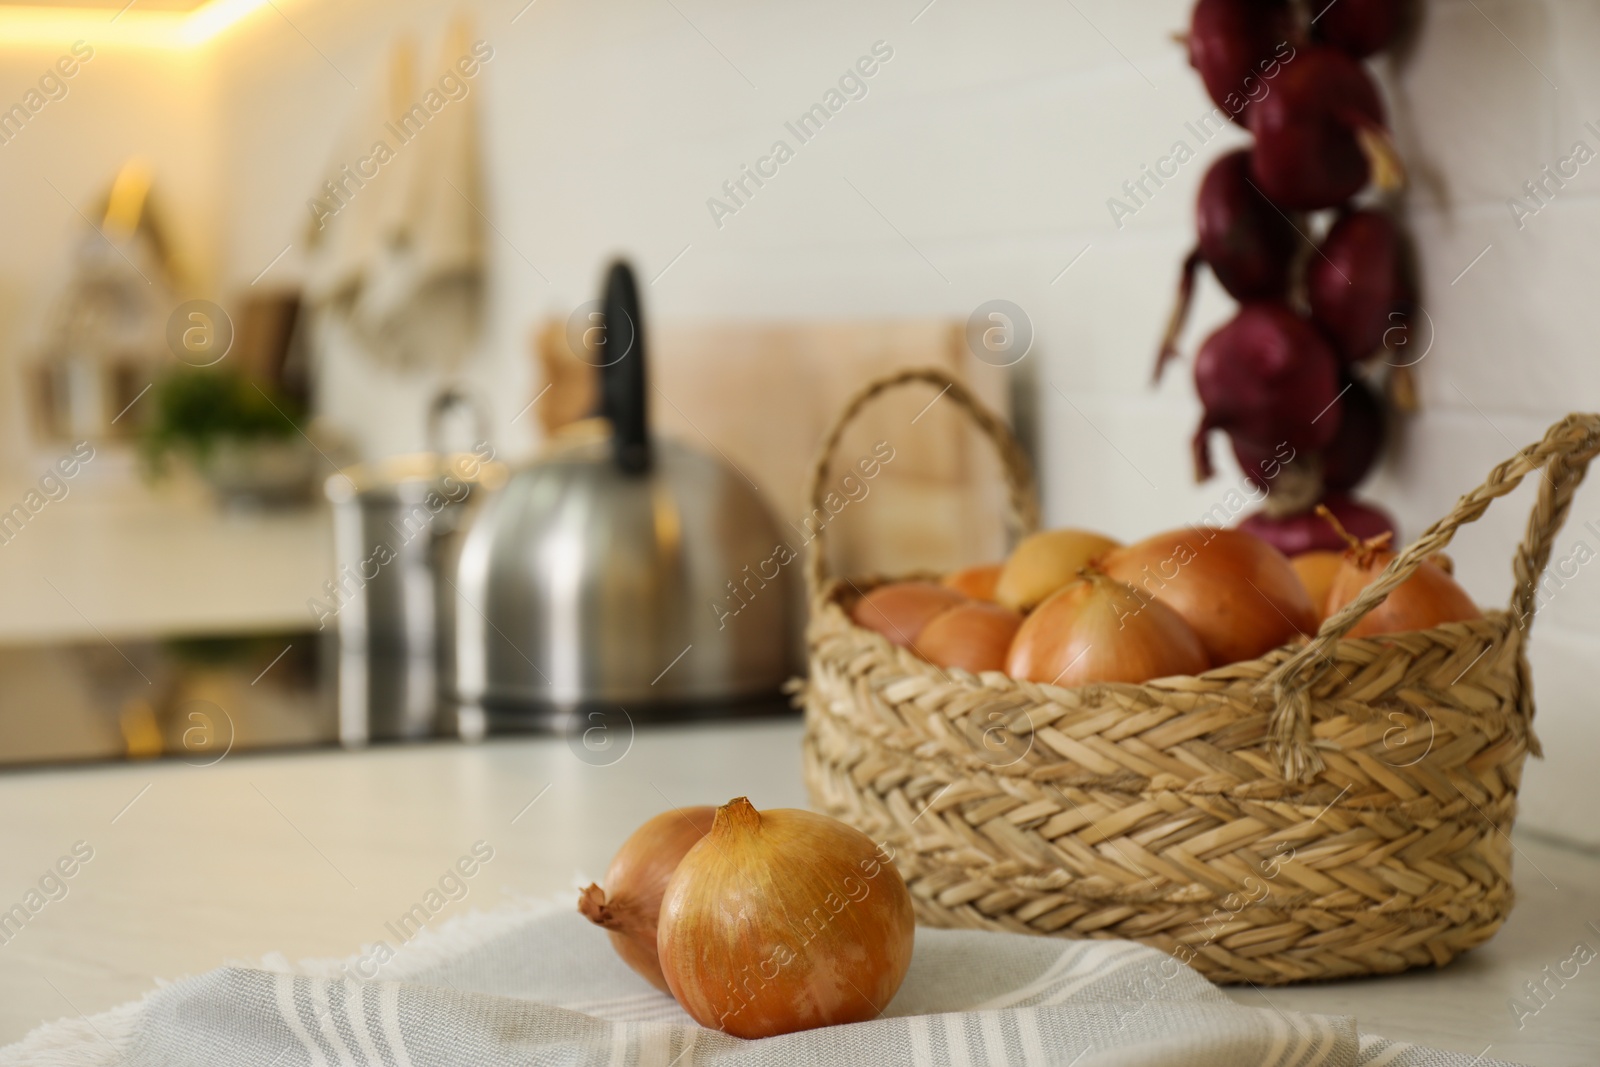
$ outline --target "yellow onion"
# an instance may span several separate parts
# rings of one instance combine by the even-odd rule
[[[998,578],[1003,565],[998,563],[972,565],[947,574],[942,580],[940,584],[975,600],[994,601]]]
[[[1133,585],[1178,612],[1200,638],[1214,667],[1254,658],[1316,628],[1316,611],[1303,585],[1285,555],[1263,540],[1242,530],[1193,526],[1160,534],[1106,555],[1099,564],[1109,575]]]
[[[626,964],[664,992],[670,991],[657,957],[657,921],[667,883],[686,853],[705,836],[713,824],[715,809],[709,805],[667,811],[648,820],[628,838],[613,859],[605,877],[608,891],[593,883],[579,895],[579,911],[592,922],[607,929],[614,948]]]
[[[1010,648],[1005,671],[1015,678],[1069,687],[1099,682],[1141,683],[1153,678],[1202,672],[1210,665],[1200,639],[1178,614],[1164,604],[1099,571],[1089,569],[1084,578],[1056,592],[1025,619]]]
[[[910,964],[914,922],[910,894],[887,854],[862,833],[832,818],[792,808],[758,811],[742,796],[718,809],[711,832],[685,856],[668,885],[659,920],[658,957],[672,994],[698,1023],[745,1039],[876,1018],[897,991]]]
[[[1003,670],[1009,646],[1023,620],[1019,614],[997,604],[975,601],[948,609],[937,616],[923,628],[914,648],[922,657],[941,667],[958,667],[974,673]]]
[[[1081,570],[1102,555],[1118,547],[1118,542],[1092,532],[1074,529],[1057,529],[1034,533],[1020,541],[1002,567],[995,588],[995,599],[1004,606],[1023,612],[1030,610],[1057,590],[1077,580]]]
[[[1318,624],[1325,618],[1323,611],[1329,590],[1343,562],[1343,554],[1337,551],[1313,550],[1290,557],[1290,563],[1305,589],[1316,613]]]
[[[1395,588],[1348,631],[1346,637],[1356,638],[1429,629],[1444,623],[1482,618],[1481,611],[1462,587],[1452,578],[1453,563],[1440,552],[1421,562],[1411,576]],[[1319,505],[1318,512],[1331,523],[1350,546],[1328,592],[1324,617],[1335,615],[1380,576],[1397,554],[1386,547],[1390,537],[1387,533],[1363,542],[1350,535],[1325,507]]]
[[[932,582],[922,581],[908,581],[887,584],[874,588],[858,601],[851,610],[851,616],[856,625],[879,633],[895,644],[905,647],[912,647],[926,624],[941,612],[967,600],[960,592]]]

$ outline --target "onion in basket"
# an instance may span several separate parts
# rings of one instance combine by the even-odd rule
[[[929,622],[917,640],[916,650],[928,661],[942,667],[956,667],[976,673],[992,670],[1003,670],[1010,645],[1023,619],[1018,613],[996,604],[975,601],[950,608]]]
[[[1342,565],[1344,555],[1340,552],[1317,550],[1304,553],[1291,558],[1290,563],[1304,586],[1316,612],[1318,622],[1325,618],[1324,610],[1332,584]]]
[[[1316,612],[1305,589],[1286,557],[1262,539],[1236,529],[1191,527],[1160,534],[1109,554],[1100,562],[1106,573],[1151,595],[1182,616],[1200,638],[1213,666],[1253,659],[1303,633],[1315,632]]]
[[[1003,564],[996,563],[969,566],[949,573],[942,579],[941,584],[976,600],[991,601],[995,599],[996,586]]]
[[[1408,579],[1395,588],[1348,631],[1346,637],[1356,638],[1429,629],[1444,623],[1482,618],[1481,612],[1466,592],[1443,567],[1431,560],[1423,560]],[[1350,546],[1328,592],[1326,615],[1331,617],[1360,595],[1363,590],[1380,576],[1397,554],[1386,547],[1390,537],[1386,534],[1364,541],[1359,541],[1338,527]],[[1337,527],[1337,520],[1323,507],[1318,511]]]
[[[945,610],[965,602],[966,598],[960,592],[931,582],[909,581],[882,585],[870,591],[855,604],[850,616],[857,625],[881,634],[893,643],[905,647],[912,647],[929,621]]]
[[[1172,609],[1126,584],[1090,568],[1083,578],[1052,595],[1025,619],[1012,644],[1005,669],[1012,677],[1068,687],[1098,682],[1141,683],[1153,678],[1202,672],[1210,665],[1198,635]]]
[[[1118,542],[1091,532],[1073,529],[1058,529],[1034,533],[1021,541],[1003,565],[996,585],[995,599],[1006,607],[1027,612],[1057,590],[1077,580],[1080,571],[1097,558],[1118,547]]]

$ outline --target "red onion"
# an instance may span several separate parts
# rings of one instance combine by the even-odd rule
[[[1343,551],[1348,545],[1331,524],[1311,510],[1294,515],[1274,518],[1263,512],[1254,513],[1240,522],[1238,528],[1251,533],[1273,545],[1286,556],[1293,557],[1310,551]],[[1352,535],[1363,540],[1379,536],[1387,531],[1397,538],[1398,532],[1392,518],[1383,511],[1339,493],[1331,493],[1322,501]]]
[[[1404,322],[1402,310],[1409,292],[1406,264],[1407,254],[1403,234],[1391,217],[1380,211],[1365,209],[1344,212],[1329,230],[1316,255],[1308,261],[1306,273],[1307,294],[1312,319],[1328,333],[1344,359],[1351,362],[1369,358],[1397,339],[1389,332]]]
[[[1386,434],[1386,420],[1383,405],[1377,394],[1362,381],[1350,378],[1340,400],[1342,416],[1338,432],[1322,454],[1324,486],[1330,491],[1340,492],[1352,489],[1370,472],[1381,452]]]
[[[1380,454],[1387,430],[1383,407],[1378,395],[1360,380],[1345,376],[1340,384],[1340,423],[1334,438],[1317,458],[1321,462],[1308,466],[1309,455],[1299,454],[1281,446],[1270,448],[1246,440],[1234,439],[1231,443],[1237,461],[1246,479],[1274,496],[1275,514],[1287,510],[1299,511],[1322,496],[1325,489],[1337,492],[1352,489],[1370,472]],[[1298,499],[1287,499],[1289,493]]]
[[[1291,264],[1301,239],[1292,222],[1254,187],[1249,178],[1251,150],[1241,149],[1220,157],[1210,168],[1201,183],[1196,208],[1198,247],[1184,263],[1177,299],[1156,365],[1155,376],[1158,380],[1167,362],[1177,354],[1176,344],[1188,315],[1195,271],[1202,262],[1209,266],[1224,289],[1238,301],[1282,299],[1288,291]]]
[[[1197,227],[1199,248],[1221,285],[1238,301],[1281,298],[1288,290],[1290,266],[1301,239],[1292,222],[1251,184],[1249,177],[1251,150],[1241,149],[1219,158],[1203,179],[1197,200]]]
[[[1245,125],[1253,98],[1259,99],[1263,78],[1268,85],[1282,68],[1281,62],[1295,53],[1288,43],[1293,25],[1289,5],[1281,0],[1197,0],[1187,40],[1191,65],[1196,69],[1213,101],[1235,121]]]
[[[1361,63],[1330,45],[1302,48],[1293,60],[1284,64],[1269,93],[1249,109],[1249,125],[1256,138],[1251,174],[1263,193],[1282,207],[1308,211],[1337,206],[1356,194],[1375,176],[1381,186],[1397,186],[1403,173],[1384,124],[1386,116],[1377,89]]]
[[[1203,480],[1213,472],[1208,445],[1209,431],[1222,428],[1238,439],[1272,451],[1282,444],[1296,451],[1319,451],[1331,442],[1340,425],[1338,363],[1333,351],[1315,328],[1282,303],[1262,301],[1244,305],[1233,319],[1210,336],[1201,348],[1195,363],[1196,386],[1205,412],[1193,442],[1197,474]]]
[[[1272,515],[1293,514],[1313,506],[1324,494],[1320,455],[1296,450],[1283,443],[1269,449],[1246,440],[1230,437],[1230,445],[1245,479],[1269,494],[1263,508]]]
[[[1322,0],[1321,13],[1313,27],[1317,39],[1335,46],[1357,58],[1366,58],[1388,47],[1394,40],[1405,21],[1408,5],[1402,0],[1338,0],[1332,3]]]

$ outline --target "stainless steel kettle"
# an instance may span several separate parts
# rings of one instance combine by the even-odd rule
[[[724,460],[649,434],[646,340],[633,273],[620,261],[609,269],[603,302],[603,342],[593,346],[600,370],[600,413],[609,421],[610,434],[556,447],[514,473],[504,488],[489,497],[461,549],[457,586],[457,675],[463,731],[554,730],[616,723],[768,710],[781,705],[778,691],[795,666],[799,563],[754,487]]]

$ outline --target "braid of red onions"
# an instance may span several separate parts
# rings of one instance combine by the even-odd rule
[[[1382,97],[1363,60],[1394,46],[1413,20],[1405,0],[1344,0],[1319,14],[1297,0],[1197,0],[1185,40],[1191,61],[1213,101],[1253,136],[1253,144],[1217,158],[1201,182],[1196,207],[1197,243],[1182,267],[1175,308],[1162,340],[1155,376],[1175,357],[1200,266],[1241,306],[1196,352],[1193,375],[1204,413],[1193,442],[1195,472],[1201,481],[1213,474],[1210,437],[1223,431],[1247,480],[1264,495],[1264,507],[1239,524],[1289,555],[1327,548],[1331,526],[1314,511],[1324,504],[1362,538],[1395,531],[1390,516],[1350,495],[1378,463],[1390,416],[1386,409],[1381,355],[1404,347],[1416,293],[1411,247],[1399,222],[1367,192],[1397,190],[1404,182],[1404,168],[1394,149]]]

